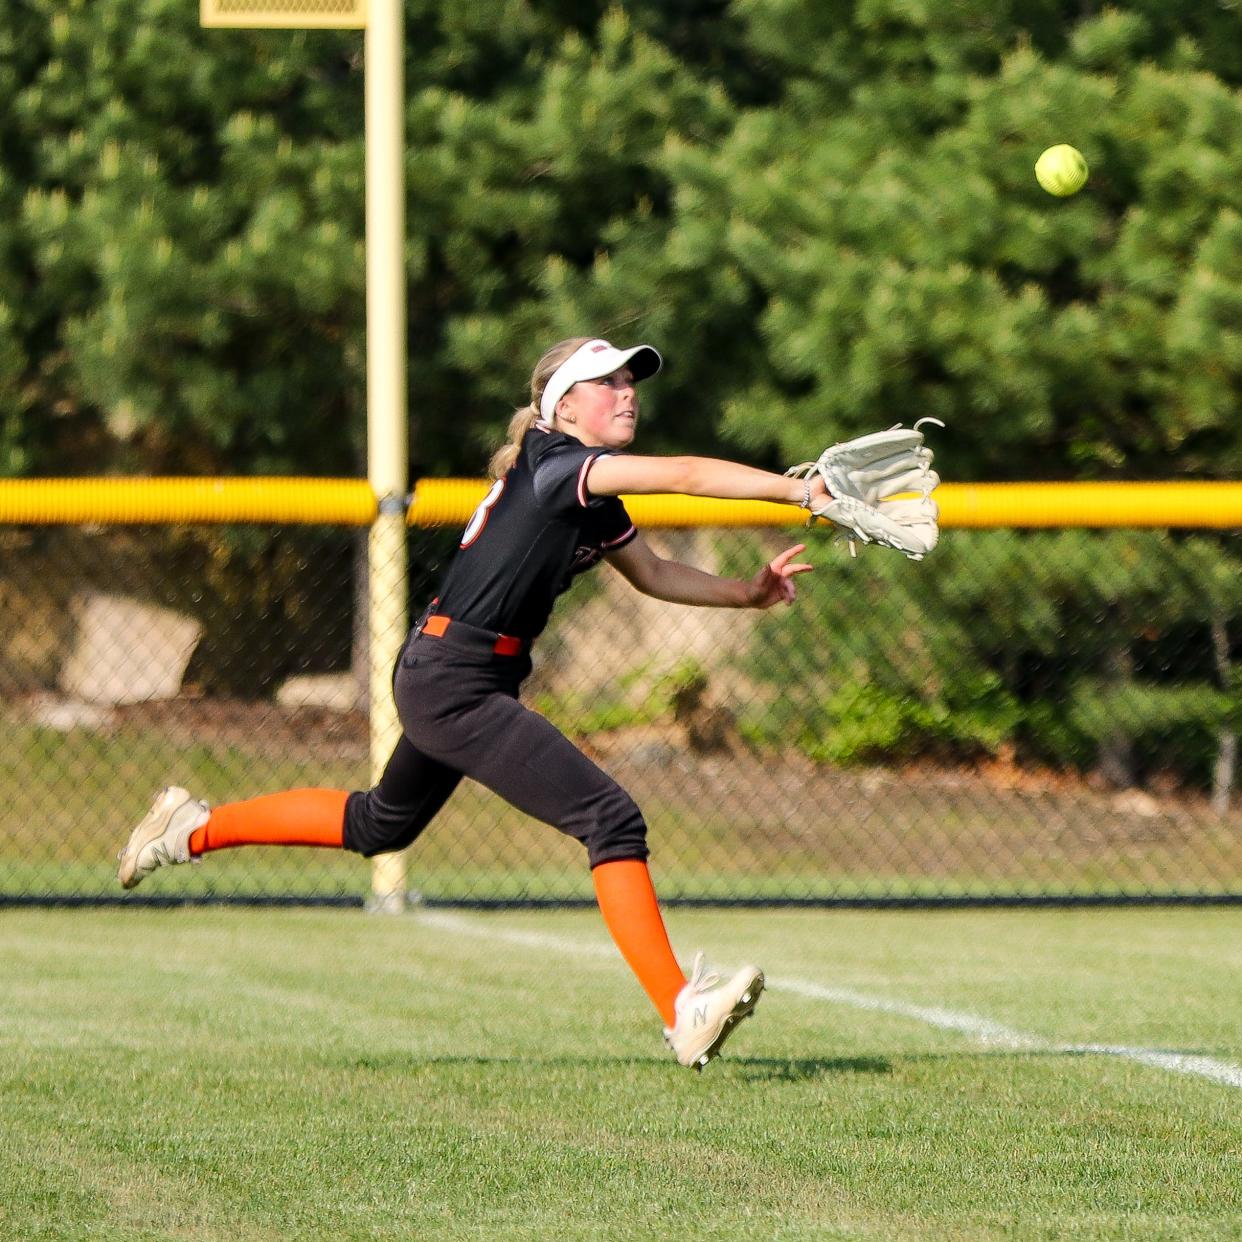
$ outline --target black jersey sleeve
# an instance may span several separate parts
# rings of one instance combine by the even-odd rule
[[[584,509],[598,503],[601,498],[593,498],[586,488],[586,477],[591,464],[601,456],[611,455],[609,450],[577,444],[562,444],[554,447],[542,455],[533,472],[533,486],[536,502],[543,508],[558,512],[573,509]]]
[[[599,507],[592,512],[593,532],[603,553],[616,551],[630,543],[637,536],[637,529],[621,500],[616,497],[599,498]]]

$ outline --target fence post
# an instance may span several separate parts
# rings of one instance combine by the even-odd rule
[[[1238,750],[1238,737],[1231,725],[1224,725],[1219,733],[1219,748],[1213,774],[1211,805],[1215,815],[1224,816],[1229,810],[1236,777]],[[1221,687],[1228,692],[1234,684],[1227,619],[1222,615],[1214,615],[1211,628],[1214,661]]]

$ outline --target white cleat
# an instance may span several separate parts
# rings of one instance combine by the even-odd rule
[[[126,845],[118,855],[118,880],[124,889],[133,889],[148,875],[162,866],[190,862],[189,838],[193,831],[207,822],[210,812],[208,805],[192,798],[185,789],[174,786],[165,788],[157,794],[147,815],[133,831]]]
[[[722,984],[718,975],[707,971],[702,952],[695,957],[690,980],[677,996],[675,1003],[676,1022],[672,1028],[664,1028],[665,1041],[681,1065],[700,1070],[717,1055],[736,1024],[752,1014],[764,986],[763,972],[754,966],[745,966]]]

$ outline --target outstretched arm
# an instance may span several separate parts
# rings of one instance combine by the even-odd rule
[[[641,592],[669,602],[705,606],[766,609],[779,602],[792,603],[796,595],[795,576],[813,568],[809,563],[795,563],[795,558],[806,549],[802,543],[787,549],[762,568],[752,579],[744,580],[720,577],[681,563],[659,557],[640,534],[622,549],[608,554],[606,558]]]
[[[726,499],[749,499],[801,504],[804,497],[804,481],[722,459],[683,456],[673,457],[606,455],[595,460],[588,471],[587,486],[591,493],[601,496],[666,493]],[[811,483],[811,503],[828,497],[822,480],[817,475]]]

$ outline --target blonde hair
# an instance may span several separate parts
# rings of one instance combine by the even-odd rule
[[[593,338],[584,336],[562,340],[545,352],[536,365],[532,373],[530,383],[531,400],[529,404],[516,410],[509,423],[506,442],[491,456],[488,469],[489,475],[493,480],[503,477],[515,463],[524,437],[539,418],[542,395],[553,374],[574,352]]]

